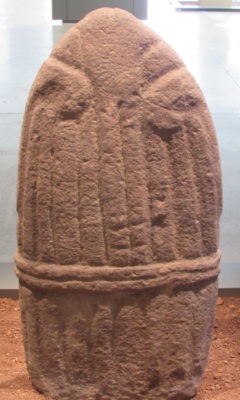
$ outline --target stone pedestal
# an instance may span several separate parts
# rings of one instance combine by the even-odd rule
[[[215,133],[208,110],[199,88],[175,53],[156,35],[125,11],[112,9],[101,9],[90,14],[68,32],[41,68],[31,90],[24,118],[19,171],[18,206],[19,219],[16,269],[20,282],[21,309],[27,365],[34,388],[55,399],[72,400],[187,400],[195,394],[206,364],[210,344],[217,293],[217,278],[219,270],[218,227],[221,208],[221,188],[219,163]]]

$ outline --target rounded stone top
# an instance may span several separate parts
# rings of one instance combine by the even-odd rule
[[[196,83],[174,51],[161,39],[133,16],[123,10],[103,8],[92,12],[72,28],[57,45],[46,62],[42,65],[31,90],[26,108],[23,126],[19,170],[18,203],[18,243],[20,255],[28,260],[56,264],[78,264],[88,266],[131,266],[151,264],[204,257],[216,252],[218,245],[218,226],[221,209],[221,188],[218,152],[213,124],[201,92]]]

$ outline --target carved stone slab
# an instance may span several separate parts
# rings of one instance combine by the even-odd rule
[[[218,152],[213,124],[201,92],[193,78],[173,50],[133,16],[122,10],[104,8],[91,13],[69,31],[56,47],[37,75],[29,96],[23,125],[19,173],[18,204],[18,252],[16,256],[16,268],[20,283],[22,317],[27,365],[32,383],[38,390],[55,399],[78,400],[182,400],[191,398],[196,392],[205,367],[209,349],[217,294],[219,217],[221,212],[221,190]]]

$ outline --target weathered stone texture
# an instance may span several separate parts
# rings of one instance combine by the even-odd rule
[[[37,389],[55,398],[77,400],[188,399],[195,393],[207,359],[217,291],[219,218],[221,211],[221,191],[219,161],[215,134],[210,115],[200,90],[175,53],[156,35],[127,12],[114,9],[102,9],[91,13],[67,33],[41,68],[30,93],[23,126],[19,172],[18,211],[19,215],[17,269],[20,280],[26,357],[32,382]]]
[[[22,309],[22,316],[24,331],[24,338],[28,368],[33,386],[40,391],[56,399],[77,400],[126,400],[139,399],[156,400],[160,399],[183,400],[189,399],[196,393],[205,365],[210,343],[216,291],[216,282],[188,287],[190,289],[180,288],[171,291],[163,288],[134,292],[118,292],[108,295],[102,293],[68,292],[67,296],[53,291],[33,290],[25,284],[21,287]]]

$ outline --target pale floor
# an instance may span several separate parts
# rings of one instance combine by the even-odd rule
[[[164,0],[149,0],[149,19],[146,23],[156,31],[176,50],[198,82],[204,93],[216,126],[222,162],[223,178],[224,206],[221,227],[222,270],[220,277],[220,288],[240,287],[240,187],[239,183],[240,171],[240,13],[222,12],[175,12],[165,5]],[[15,202],[16,196],[16,178],[19,138],[24,107],[31,84],[42,62],[46,59],[54,44],[71,25],[51,22],[51,0],[0,0],[0,165],[0,289],[17,288],[17,281],[13,272],[13,254],[16,248],[15,230],[16,222]]]

